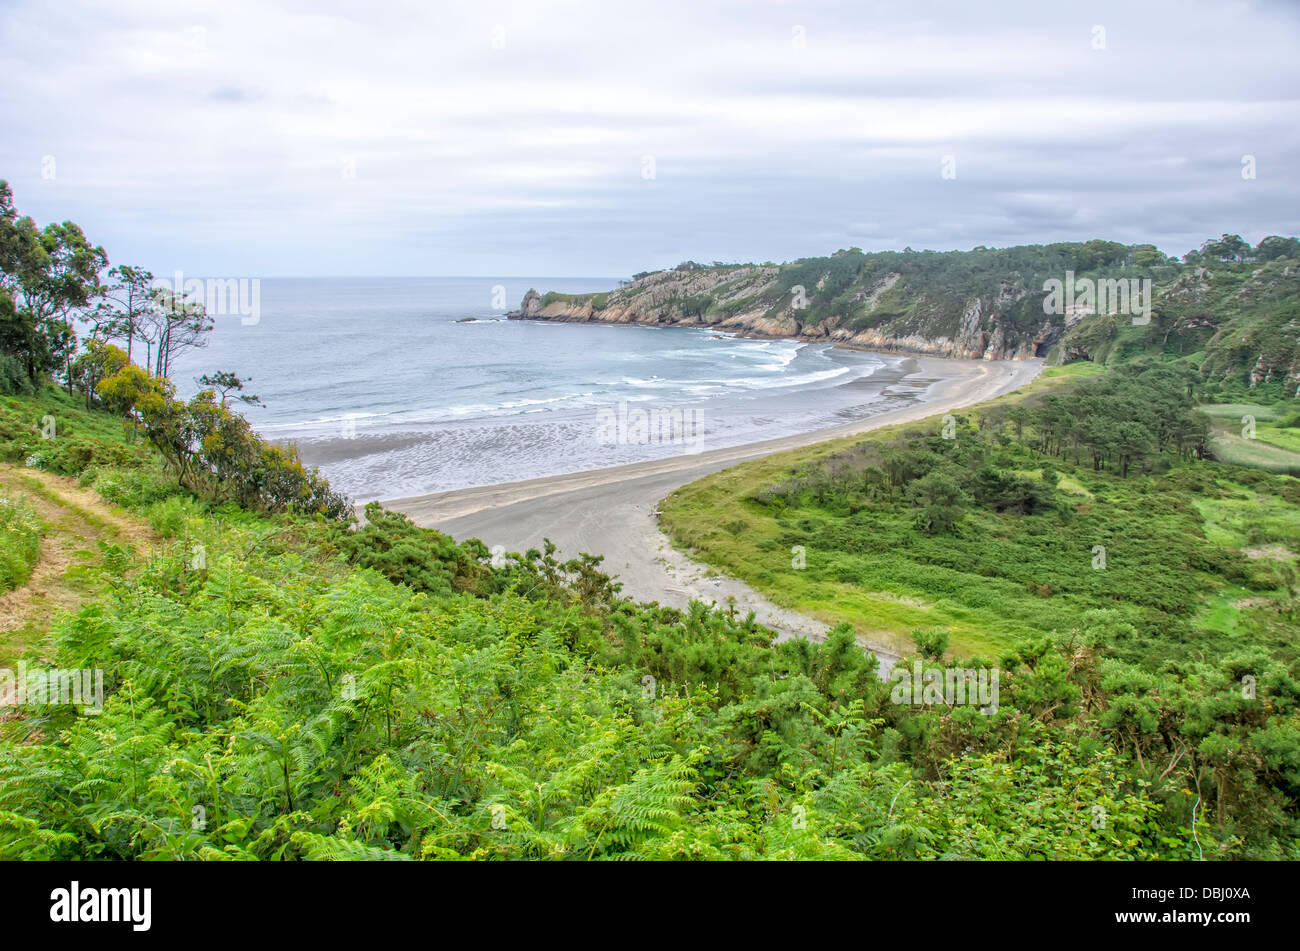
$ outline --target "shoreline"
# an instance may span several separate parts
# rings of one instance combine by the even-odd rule
[[[732,597],[741,616],[753,609],[757,622],[777,630],[781,639],[800,636],[821,639],[828,625],[775,605],[742,582],[722,576],[675,550],[658,527],[655,515],[658,501],[685,484],[742,462],[986,402],[1028,384],[1042,369],[1042,360],[991,361],[912,356],[915,368],[906,375],[933,379],[919,399],[840,426],[731,447],[574,473],[383,500],[383,507],[404,513],[420,526],[435,528],[459,540],[476,537],[490,548],[514,553],[540,547],[548,537],[566,558],[586,552],[604,557],[603,569],[621,583],[624,596],[685,609],[692,599],[726,605]],[[897,656],[887,649],[868,644],[885,663]]]
[[[897,422],[907,421],[904,414],[935,405],[938,390],[945,399],[950,391],[978,377],[986,361],[962,361],[912,356],[902,359],[911,365],[899,382],[918,376],[935,378],[917,400],[842,425],[708,450],[622,464],[478,486],[473,486],[381,499],[383,506],[408,513],[417,509],[423,518],[455,519],[486,509],[584,488],[617,483],[648,476],[724,463],[717,468],[849,435]],[[929,410],[911,418],[921,418],[934,412]],[[953,368],[962,371],[960,375],[952,375]]]
[[[511,428],[547,422],[524,413],[516,416],[490,416],[442,419],[441,424],[452,423],[452,429],[430,429],[418,421],[390,422],[360,430],[346,431],[340,419],[332,428],[320,423],[301,424],[316,428],[267,437],[276,445],[295,448],[307,467],[325,467],[422,445],[449,431],[464,432]],[[508,467],[506,472],[484,470],[463,481],[458,478],[427,480],[409,478],[384,481],[382,472],[372,472],[373,479],[360,491],[355,485],[343,489],[354,496],[361,492],[363,501],[422,497],[426,495],[585,472],[664,459],[639,453],[630,458],[625,451],[613,455],[626,461],[611,464],[608,454],[604,459],[588,452],[577,454],[557,453],[552,464],[534,466],[537,476],[527,473],[528,466]],[[819,346],[845,354],[873,355],[886,361],[865,376],[835,384],[835,392],[850,394],[866,389],[881,393],[881,404],[916,400],[915,391],[951,374],[952,359],[876,351],[839,342],[821,341]],[[800,418],[797,403],[786,403],[789,418],[782,425],[757,428],[752,432],[729,435],[724,430],[720,438],[689,440],[696,455],[719,449],[738,448],[785,437],[801,437],[809,431],[807,421]],[[730,331],[720,331],[710,335],[726,339],[798,343],[802,346],[811,342],[787,337],[766,337]],[[559,426],[579,418],[584,425],[590,424],[591,407],[577,406],[558,413]],[[817,428],[839,425],[833,419],[846,414],[823,412]],[[934,360],[936,372],[919,372],[919,361]],[[741,408],[739,404],[729,406],[724,395],[716,394],[735,419]],[[682,404],[686,409],[701,413],[699,401]],[[815,398],[816,389],[788,399]],[[892,387],[900,387],[907,392],[884,392]],[[764,415],[762,408],[746,411]],[[655,329],[647,325],[626,325]]]

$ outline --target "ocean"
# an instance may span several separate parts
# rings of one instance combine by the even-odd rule
[[[234,370],[265,403],[243,410],[256,429],[269,439],[295,442],[309,464],[318,465],[334,486],[360,502],[586,470],[740,444],[842,424],[918,397],[926,382],[907,375],[904,358],[835,348],[824,343],[746,339],[709,329],[552,323],[503,319],[529,288],[570,293],[612,290],[616,278],[263,278],[257,321],[218,315],[207,345],[178,357],[171,374],[182,396],[196,392],[198,375],[218,370]]]

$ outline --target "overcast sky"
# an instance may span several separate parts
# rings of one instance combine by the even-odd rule
[[[76,220],[115,262],[208,275],[620,275],[691,260],[786,260],[847,247],[949,249],[1099,237],[1155,244],[1177,254],[1227,230],[1249,238],[1300,232],[1300,4],[1290,0],[952,3],[640,1],[634,2],[246,2],[0,1],[0,177],[10,180],[19,210],[38,220]],[[1254,157],[1255,179],[1242,177],[1247,155]]]

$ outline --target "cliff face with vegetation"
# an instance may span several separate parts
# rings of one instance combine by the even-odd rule
[[[1214,375],[1250,382],[1275,381],[1294,389],[1300,382],[1300,297],[1300,264],[1291,245],[1269,260],[1219,260],[1194,251],[1183,264],[1150,246],[1093,241],[960,252],[863,252],[853,249],[782,265],[697,265],[689,261],[671,270],[646,273],[608,293],[572,295],[529,291],[512,318],[708,327],[745,335],[820,340],[869,349],[988,360],[1045,357],[1106,362],[1139,351],[1192,360]],[[1066,281],[1068,273],[1077,282],[1152,280],[1150,323],[1135,326],[1129,314],[1110,313],[1086,301],[1045,309],[1046,281]],[[1262,253],[1276,255],[1276,248],[1261,243]],[[1232,255],[1249,259],[1254,249]]]
[[[715,327],[745,335],[823,340],[877,350],[892,350],[967,358],[1007,359],[1035,356],[1058,337],[1062,328],[1043,315],[1024,314],[1023,302],[1030,296],[1028,289],[1009,283],[983,289],[961,305],[926,294],[914,276],[910,282],[902,268],[853,274],[845,284],[844,265],[858,262],[836,257],[791,267],[770,265],[685,268],[650,273],[607,295],[527,295],[515,316],[538,319]]]

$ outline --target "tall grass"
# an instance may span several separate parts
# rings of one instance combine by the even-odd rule
[[[32,508],[24,502],[7,498],[0,498],[0,592],[10,591],[26,583],[39,557],[40,551],[42,526],[38,517]]]
[[[1248,440],[1220,431],[1209,440],[1216,460],[1227,464],[1258,468],[1279,474],[1300,476],[1300,454],[1268,443],[1259,438]]]

